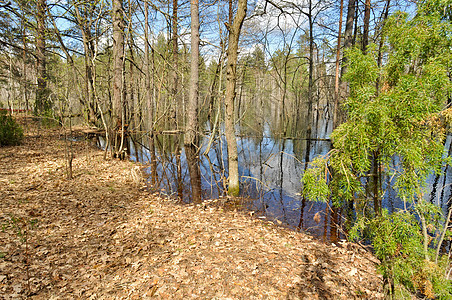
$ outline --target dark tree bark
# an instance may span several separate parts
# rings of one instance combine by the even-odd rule
[[[172,6],[171,37],[171,41],[172,65],[172,69],[170,79],[171,80],[170,87],[170,92],[172,104],[172,112],[171,110],[174,125],[176,130],[179,128],[179,116],[184,115],[178,110],[180,109],[179,105],[178,88],[179,80],[177,71],[178,69],[178,61],[179,57],[178,48],[178,0],[173,0]],[[177,186],[178,196],[181,200],[183,196],[182,193],[183,189],[182,182],[182,171],[180,155],[181,151],[180,146],[179,139],[177,139],[175,147],[176,151],[175,155],[177,172],[176,170],[177,182]]]
[[[36,54],[37,76],[37,87],[36,94],[35,113],[40,115],[51,110],[51,103],[48,97],[47,81],[46,58],[46,17],[47,5],[46,0],[38,0],[36,4],[37,4],[37,9],[36,18],[37,22],[36,43]]]
[[[198,202],[202,200],[201,179],[199,165],[198,152],[197,148],[192,145],[186,145],[185,150],[190,177],[191,188],[192,194],[192,202]]]
[[[356,0],[349,0],[348,5],[347,17],[345,29],[344,34],[344,48],[347,49],[351,47],[353,43],[353,29],[355,14]],[[343,67],[341,71],[343,73],[340,75],[343,75],[344,67]]]
[[[308,87],[308,101],[307,124],[307,129],[306,133],[307,143],[307,147],[305,155],[305,161],[307,164],[310,160],[310,153],[312,133],[312,126],[313,120],[312,118],[314,81],[314,37],[313,33],[314,21],[313,9],[312,0],[309,1],[308,13],[305,15],[308,17],[309,25],[309,64]]]
[[[346,71],[346,65],[347,57],[343,55],[341,64],[341,68],[339,82],[339,89],[337,92],[337,103],[335,99],[335,104],[333,120],[333,129],[337,128],[340,124],[344,122],[346,118],[345,113],[341,108],[341,105],[347,96],[348,92],[348,83],[341,80]],[[347,18],[345,26],[343,51],[350,48],[354,43],[354,39],[353,30],[355,17],[356,5],[356,0],[349,0],[348,5]]]
[[[345,29],[344,34],[344,44],[343,46],[344,50],[350,48],[354,43],[354,36],[353,31],[355,18],[356,4],[356,0],[349,0],[348,5],[347,17]],[[342,59],[341,70],[341,77],[345,74],[346,70],[346,64],[347,58],[345,55]],[[343,88],[342,86],[341,89]]]
[[[370,0],[366,0],[365,2],[364,21],[363,35],[362,46],[362,50],[364,54],[366,53],[368,44],[369,44],[369,35],[370,15],[370,10],[371,2]]]
[[[235,116],[234,101],[236,94],[235,90],[236,86],[237,74],[236,74],[238,54],[238,44],[241,30],[247,9],[247,0],[238,0],[238,9],[232,25],[229,23],[229,34],[227,54],[226,85],[225,104],[225,133],[227,142],[228,154],[228,168],[229,172],[228,183],[228,194],[234,196],[238,196],[240,191],[239,185],[238,162],[237,142],[235,132]]]

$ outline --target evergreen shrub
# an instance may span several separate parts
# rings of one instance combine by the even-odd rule
[[[0,112],[0,146],[17,145],[22,141],[23,137],[23,129],[11,116],[6,114],[6,112]]]
[[[335,207],[354,208],[347,221],[350,240],[362,239],[372,244],[374,253],[381,262],[379,268],[385,280],[386,295],[393,299],[408,299],[415,295],[430,299],[452,299],[452,268],[450,263],[451,249],[446,247],[446,253],[441,251],[443,242],[451,237],[449,217],[442,208],[428,199],[427,179],[433,174],[437,176],[442,175],[446,167],[452,165],[452,157],[445,152],[446,136],[452,125],[452,109],[450,102],[452,91],[451,69],[452,63],[452,20],[446,12],[450,11],[450,1],[425,0],[420,2],[415,15],[411,17],[406,13],[397,12],[387,20],[382,33],[383,44],[371,43],[364,53],[359,47],[346,51],[347,69],[344,79],[349,85],[349,97],[341,104],[347,120],[332,132],[333,149],[327,154],[312,161],[302,180],[302,192],[307,199],[332,203]],[[382,208],[383,199],[388,194],[385,182],[395,191],[404,208],[390,214]]]

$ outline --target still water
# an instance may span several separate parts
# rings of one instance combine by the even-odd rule
[[[331,236],[331,224],[342,222],[341,218],[336,219],[332,218],[332,211],[326,203],[303,201],[301,194],[301,178],[305,169],[305,160],[327,154],[331,147],[331,143],[328,139],[331,132],[331,122],[322,120],[317,128],[316,139],[310,141],[297,137],[290,137],[273,134],[269,124],[263,124],[262,130],[246,134],[239,134],[237,139],[239,155],[239,172],[241,180],[241,197],[233,201],[225,196],[227,172],[227,147],[224,137],[216,137],[208,148],[210,136],[206,134],[200,139],[199,160],[202,199],[221,199],[228,206],[239,207],[252,211],[259,217],[268,219],[278,224],[297,230],[306,231],[327,241]],[[186,156],[182,141],[184,136],[176,135],[161,135],[156,138],[157,175],[155,188],[168,197],[178,198],[188,203],[192,201],[190,178]],[[451,168],[445,167],[441,176],[432,175],[428,180],[426,198],[446,209],[451,192]],[[150,160],[147,140],[134,137],[129,140],[130,159],[147,165]],[[382,184],[384,191],[382,206],[392,212],[405,206],[392,188],[393,180],[387,176]],[[451,138],[447,137],[445,149],[451,149]],[[396,156],[392,164],[394,169],[399,164]],[[147,168],[149,175],[151,168]],[[209,132],[208,127],[204,132]]]

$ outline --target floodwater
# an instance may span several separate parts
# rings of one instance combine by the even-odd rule
[[[227,172],[227,148],[224,136],[216,137],[212,140],[208,151],[210,136],[206,134],[201,138],[197,161],[200,171],[201,196],[203,200],[214,199],[221,199],[226,206],[242,208],[253,212],[257,217],[269,219],[277,224],[301,231],[306,231],[324,240],[336,240],[336,235],[331,233],[336,224],[344,221],[340,218],[335,217],[329,205],[324,203],[304,201],[301,195],[301,178],[305,169],[305,160],[327,154],[331,147],[331,143],[328,139],[331,132],[331,121],[321,119],[313,131],[316,138],[309,141],[299,137],[290,137],[273,134],[268,123],[263,124],[260,130],[238,134],[239,170],[241,181],[241,193],[238,199],[232,200],[225,196]],[[180,199],[187,203],[192,202],[191,182],[185,150],[183,146],[183,135],[159,135],[155,140],[157,163],[157,175],[155,188],[168,197]],[[432,175],[428,180],[426,198],[439,205],[446,211],[451,193],[451,168],[445,166],[441,176]],[[146,164],[150,162],[150,156],[147,138],[132,137],[129,141],[130,159]],[[381,184],[384,191],[382,206],[392,212],[407,205],[398,198],[392,187],[394,180],[387,176]],[[448,137],[445,146],[450,151],[452,138]],[[393,160],[393,168],[399,163],[396,156]],[[151,174],[149,166],[146,171]],[[204,132],[210,132],[208,127]],[[339,237],[343,236],[339,231]]]
[[[253,212],[257,217],[269,219],[277,224],[298,230],[307,231],[314,235],[325,239],[329,238],[330,222],[330,210],[327,205],[323,203],[303,201],[301,194],[301,180],[305,167],[305,160],[320,155],[325,155],[331,147],[329,136],[331,132],[331,121],[320,117],[314,130],[315,140],[308,141],[303,137],[304,129],[291,130],[292,136],[272,133],[270,123],[264,123],[260,126],[249,126],[252,128],[237,128],[238,135],[237,139],[239,158],[239,171],[241,182],[241,192],[239,198],[233,200],[226,196],[227,184],[227,146],[224,137],[216,135],[210,142],[211,136],[207,134],[202,137],[198,151],[198,163],[200,171],[201,193],[202,200],[215,199],[221,199],[222,203],[231,208],[242,208]],[[191,183],[186,154],[183,144],[183,135],[171,134],[173,135],[160,135],[155,138],[155,142],[157,165],[157,175],[155,187],[160,193],[169,197],[180,199],[187,203],[192,201]],[[146,164],[151,161],[147,137],[141,138],[132,136],[129,142],[129,149],[130,159]],[[204,132],[210,133],[210,129],[207,124]],[[309,156],[305,155],[309,144]],[[151,174],[150,166],[146,171]],[[149,177],[149,183],[153,180]]]
[[[238,204],[260,216],[263,216],[279,224],[283,224],[292,228],[308,229],[314,234],[320,236],[324,231],[324,224],[317,223],[312,219],[317,212],[324,213],[326,205],[322,203],[306,203],[302,206],[301,187],[301,177],[305,168],[304,160],[307,141],[302,139],[289,139],[285,138],[277,139],[271,136],[268,124],[261,137],[238,137],[239,165],[239,172],[241,180],[241,196]],[[226,143],[223,137],[216,140],[212,145],[210,151],[205,152],[210,137],[206,137],[202,140],[199,155],[199,162],[201,181],[202,199],[215,199],[225,196],[225,192],[227,173],[227,154]],[[180,152],[181,178],[178,177],[178,164],[176,158],[178,154],[171,149],[165,148],[163,144],[174,144],[179,137],[175,136],[167,136],[165,142],[159,141],[161,149],[157,150],[158,182],[158,188],[165,194],[171,197],[179,197],[181,188],[183,202],[191,202],[190,175],[188,171],[186,155],[184,149]],[[150,158],[149,150],[144,143],[130,141],[130,159],[144,163],[149,162]],[[311,142],[311,157],[326,154],[330,148],[330,141]],[[160,151],[163,147],[166,151]]]

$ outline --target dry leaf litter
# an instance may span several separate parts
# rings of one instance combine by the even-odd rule
[[[241,211],[230,211],[208,202],[196,205],[185,205],[149,192],[141,174],[141,165],[129,161],[105,160],[104,154],[87,139],[72,143],[74,154],[72,181],[66,178],[66,159],[68,143],[60,130],[38,128],[29,122],[25,125],[26,137],[22,145],[0,148],[0,299],[7,299],[225,299],[382,299],[382,277],[376,273],[377,260],[359,246],[345,242],[335,245],[323,243],[307,235],[276,226],[270,222],[254,218]]]

